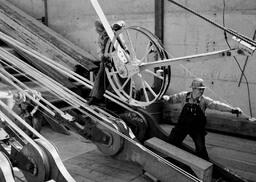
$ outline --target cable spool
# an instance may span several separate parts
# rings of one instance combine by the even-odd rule
[[[150,31],[141,27],[135,26],[130,27],[124,28],[116,32],[115,39],[111,42],[110,40],[107,42],[104,55],[109,56],[111,61],[111,66],[107,66],[105,69],[107,76],[111,86],[114,91],[123,101],[127,102],[131,105],[136,106],[147,106],[153,103],[163,95],[167,89],[169,85],[171,74],[170,66],[157,67],[151,70],[147,69],[139,72],[139,64],[147,62],[153,62],[167,58],[167,55],[164,50],[158,38],[153,35]],[[123,63],[122,60],[119,60],[118,53],[121,49],[116,50],[114,47],[115,41],[117,41],[122,49],[125,57],[124,59],[129,61],[127,63]],[[154,87],[156,82],[158,83],[156,87]]]

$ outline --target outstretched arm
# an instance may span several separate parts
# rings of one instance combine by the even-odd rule
[[[214,110],[216,110],[224,112],[231,112],[232,114],[236,114],[238,115],[242,113],[242,110],[238,107],[234,107],[227,104],[223,103],[219,101],[216,101],[208,97],[204,97],[205,103],[207,108]]]
[[[182,92],[172,95],[168,96],[170,95],[164,95],[162,98],[163,100],[170,104],[173,104],[180,103],[184,102],[185,98],[186,98],[187,92]]]

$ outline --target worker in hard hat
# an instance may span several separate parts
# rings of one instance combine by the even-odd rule
[[[12,110],[17,114],[30,125],[39,132],[40,132],[42,123],[42,116],[37,112],[38,108],[31,100],[27,98],[27,94],[34,98],[34,100],[40,100],[41,96],[41,93],[35,90],[26,90],[22,91],[0,91],[0,100],[4,102],[6,105],[7,109]],[[14,120],[15,124],[21,128],[28,136],[33,137],[34,137],[32,132],[19,122],[16,122],[16,120]],[[1,124],[2,124],[0,121],[0,127],[2,127]]]
[[[107,87],[108,87],[109,83],[107,80],[107,77],[105,73],[105,66],[109,64],[110,63],[110,59],[109,55],[105,55],[105,48],[109,38],[102,23],[99,21],[95,21],[95,25],[96,31],[98,34],[98,49],[99,47],[98,54],[101,61],[99,70],[95,79],[93,88],[91,91],[90,95],[90,99],[88,100],[88,104],[91,105],[102,103],[104,99],[103,96]],[[111,27],[115,32],[120,31],[124,26],[125,28],[125,22],[121,20],[112,24]],[[119,41],[123,41],[119,39],[122,37],[118,37]]]
[[[169,96],[167,95],[162,96],[163,100],[170,104],[181,103],[182,105],[182,110],[180,115],[178,121],[177,125],[173,128],[169,136],[169,142],[177,146],[181,146],[182,143],[186,136],[188,135],[192,138],[194,142],[197,155],[202,158],[208,160],[208,155],[205,144],[205,140],[206,130],[205,128],[206,124],[206,120],[205,111],[207,108],[224,112],[229,112],[238,115],[242,113],[241,109],[237,107],[233,107],[224,103],[219,102],[212,99],[203,95],[204,91],[206,87],[205,87],[203,79],[199,78],[195,78],[191,83],[191,87],[192,91],[187,92],[183,92]]]

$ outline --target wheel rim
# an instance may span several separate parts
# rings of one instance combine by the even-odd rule
[[[122,149],[124,144],[124,138],[121,137],[121,136],[114,132],[109,130],[109,129],[104,126],[100,125],[97,126],[110,138],[110,142],[109,140],[108,144],[96,143],[95,143],[98,149],[104,154],[108,156],[114,156],[118,154]],[[113,120],[112,123],[107,123],[108,126],[112,127],[116,130],[122,133],[122,131],[124,129],[119,126]]]
[[[138,106],[148,106],[154,102],[163,95],[167,88],[169,84],[170,78],[170,66],[159,67],[151,70],[147,69],[127,76],[126,78],[122,77],[115,66],[113,62],[115,50],[112,43],[109,40],[105,49],[105,55],[109,55],[111,57],[112,63],[111,67],[107,67],[105,68],[107,76],[111,86],[115,92],[123,101],[127,102],[131,105]],[[124,40],[129,57],[129,64],[138,65],[142,63],[155,61],[160,60],[168,58],[167,57],[162,46],[156,37],[151,33],[147,30],[140,27],[135,26],[131,27],[127,27],[116,33],[116,37],[121,37],[122,40]]]
[[[27,180],[28,181],[43,181],[47,179],[48,179],[50,171],[49,166],[49,162],[46,153],[40,148],[37,149],[33,147],[30,143],[27,143],[22,149],[22,154],[28,157],[34,164],[35,165],[33,170],[34,170],[33,174],[29,172],[25,171],[22,172]]]

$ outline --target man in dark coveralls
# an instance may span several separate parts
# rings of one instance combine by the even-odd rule
[[[95,79],[94,85],[92,91],[91,89],[90,98],[88,104],[90,105],[102,103],[104,99],[103,96],[105,91],[109,84],[108,85],[107,77],[105,73],[105,67],[110,61],[108,55],[104,55],[105,51],[105,47],[109,39],[109,38],[105,29],[100,21],[95,21],[95,25],[96,31],[98,34],[98,49],[99,47],[98,54],[101,61],[99,70]],[[112,24],[111,29],[112,27],[113,31],[118,31],[122,29],[125,25],[125,22],[120,20]]]
[[[193,140],[195,145],[196,153],[199,157],[207,160],[209,159],[205,144],[205,140],[206,130],[205,128],[206,124],[206,120],[205,111],[207,108],[224,112],[230,112],[237,115],[242,113],[241,109],[237,107],[233,107],[224,103],[219,102],[212,99],[203,95],[205,88],[204,84],[203,79],[199,78],[195,78],[192,82],[191,87],[193,91],[187,92],[182,92],[170,96],[166,95],[162,96],[164,101],[171,104],[180,103],[182,104],[182,110],[180,115],[178,121],[177,125],[173,128],[169,136],[169,141],[170,143],[179,147],[182,143],[186,136],[189,135]]]

